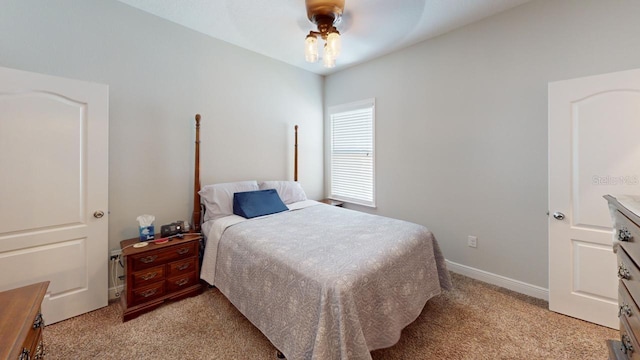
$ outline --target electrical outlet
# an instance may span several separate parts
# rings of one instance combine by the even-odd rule
[[[110,251],[110,255],[109,259],[112,260],[117,260],[120,255],[122,251],[120,250],[122,249],[113,249]]]
[[[473,248],[477,248],[477,237],[475,236],[468,236],[468,246]]]

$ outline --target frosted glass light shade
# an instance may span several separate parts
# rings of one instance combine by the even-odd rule
[[[339,33],[335,32],[332,32],[327,35],[326,43],[331,52],[333,55],[334,59],[338,57],[340,55],[341,49],[341,39]]]
[[[336,64],[335,57],[331,51],[330,47],[328,47],[325,43],[323,54],[323,63],[324,67],[329,68],[334,68]]]
[[[316,37],[312,35],[308,35],[305,40],[305,61],[313,63],[318,61],[318,52],[317,39]]]

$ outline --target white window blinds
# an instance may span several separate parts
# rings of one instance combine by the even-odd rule
[[[334,199],[369,206],[375,206],[374,166],[375,162],[374,129],[375,101],[372,99],[363,101],[329,108],[331,127],[330,180],[330,197]]]

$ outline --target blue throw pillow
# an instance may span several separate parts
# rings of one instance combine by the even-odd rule
[[[233,200],[233,213],[248,219],[260,216],[272,214],[288,210],[288,207],[283,203],[275,189],[264,190],[241,192],[235,192]]]

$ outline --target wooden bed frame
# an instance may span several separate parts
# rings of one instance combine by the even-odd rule
[[[201,225],[202,217],[204,212],[201,203],[199,192],[201,188],[200,175],[200,125],[201,115],[196,113],[195,118],[195,155],[194,178],[194,185],[193,208],[191,223],[192,223],[192,232],[201,232]],[[294,181],[298,181],[298,125],[294,125],[295,136],[294,145]]]

